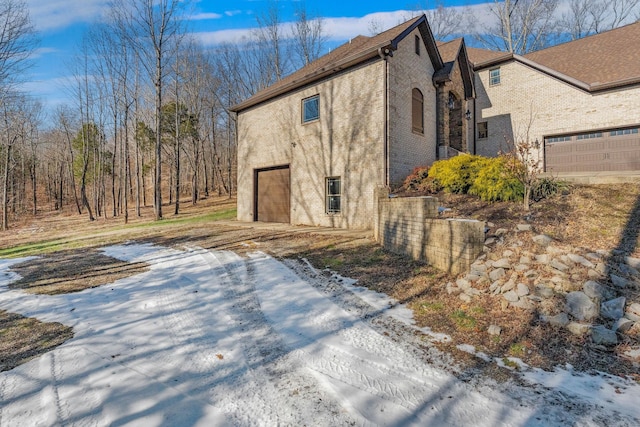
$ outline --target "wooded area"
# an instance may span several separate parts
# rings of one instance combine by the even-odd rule
[[[6,230],[15,217],[71,208],[92,220],[101,217],[122,217],[126,223],[130,214],[140,215],[142,206],[154,205],[156,219],[162,219],[167,202],[178,215],[181,197],[190,196],[191,204],[208,195],[234,194],[236,155],[235,119],[229,108],[325,53],[328,37],[324,20],[306,10],[301,2],[294,22],[284,24],[277,0],[269,2],[267,9],[256,15],[256,26],[249,38],[205,49],[189,31],[187,17],[193,12],[187,0],[113,0],[103,22],[93,25],[80,44],[70,70],[75,79],[66,88],[73,101],[49,113],[46,127],[43,106],[20,89],[31,54],[37,46],[37,36],[30,21],[27,5],[21,0],[0,0],[0,134],[0,179],[2,198],[2,230]],[[640,0],[570,0],[561,14],[556,0],[495,0],[488,8],[491,24],[477,23],[477,17],[461,9],[445,8],[445,2],[428,2],[415,9],[426,12],[436,38],[444,40],[470,32],[478,46],[523,54],[555,43],[600,32],[640,18]],[[372,21],[369,26],[372,33],[387,29]]]

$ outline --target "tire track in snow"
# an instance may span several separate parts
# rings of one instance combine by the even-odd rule
[[[351,425],[355,422],[343,412],[342,407],[329,396],[320,391],[315,380],[305,372],[304,368],[296,359],[291,357],[281,338],[267,320],[262,312],[255,288],[256,273],[253,265],[231,252],[217,251],[203,254],[214,266],[219,265],[225,269],[226,275],[222,282],[225,298],[232,302],[234,309],[230,316],[241,327],[243,351],[246,355],[248,363],[248,385],[254,394],[251,400],[245,395],[242,400],[246,406],[243,410],[252,409],[256,413],[256,403],[270,418],[266,421],[261,419],[260,424],[275,425],[312,425],[330,415],[333,425]]]

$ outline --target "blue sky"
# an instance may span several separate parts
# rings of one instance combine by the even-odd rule
[[[46,108],[50,109],[68,100],[63,86],[70,74],[70,63],[85,31],[91,24],[99,21],[108,4],[109,0],[27,0],[31,18],[40,38],[39,48],[34,55],[34,65],[26,76],[25,90],[44,103]],[[369,25],[374,20],[383,28],[388,28],[408,18],[413,10],[433,6],[436,1],[414,0],[386,1],[379,0],[357,1],[338,1],[334,0],[316,1],[306,0],[307,11],[323,16],[331,44],[341,43],[359,34],[369,35]],[[267,8],[268,0],[246,0],[224,1],[201,0],[195,2],[194,18],[190,23],[191,30],[206,47],[225,41],[232,41],[249,33],[256,25],[256,15]],[[279,0],[283,21],[292,21],[298,0]],[[447,7],[459,7],[483,3],[487,0],[449,0],[444,2]]]

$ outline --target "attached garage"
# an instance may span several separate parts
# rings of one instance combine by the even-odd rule
[[[618,129],[545,138],[545,170],[552,173],[571,172],[635,171],[640,169],[640,139],[639,128],[628,128],[624,129]]]
[[[255,170],[255,176],[254,221],[282,223],[290,223],[290,170],[289,165],[275,167]]]

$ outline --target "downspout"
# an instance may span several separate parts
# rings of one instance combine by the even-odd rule
[[[390,149],[389,140],[389,110],[388,99],[389,77],[389,71],[388,56],[392,56],[392,52],[386,48],[378,48],[378,54],[384,62],[384,79],[383,102],[384,106],[383,111],[383,116],[384,129],[383,133],[384,167],[384,185],[388,190],[390,187],[390,164],[389,153]]]

